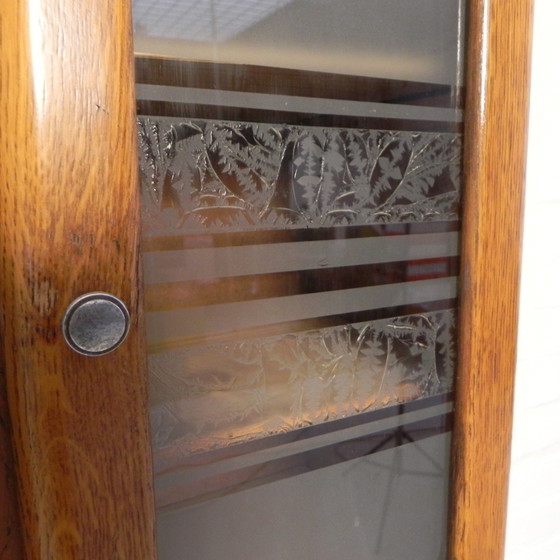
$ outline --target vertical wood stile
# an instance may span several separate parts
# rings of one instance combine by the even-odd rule
[[[513,385],[515,368],[522,212],[526,149],[532,1],[503,2],[499,0],[473,0],[470,5],[469,40],[467,59],[464,174],[465,186],[461,284],[460,358],[457,382],[457,405],[453,459],[454,466],[451,505],[451,534],[448,558],[454,560],[497,560],[503,558],[512,419]]]
[[[138,287],[138,208],[130,3],[102,0],[15,0],[0,3],[0,224],[0,268],[3,274],[0,290],[3,349],[16,460],[23,533],[27,560],[123,559],[146,560],[155,558],[145,370]],[[61,335],[61,322],[65,309],[74,298],[89,291],[107,291],[123,299],[132,314],[132,330],[125,344],[108,356],[91,358],[78,355],[68,348]]]
[[[23,560],[23,547],[17,500],[17,484],[15,474],[15,466],[13,454],[11,433],[5,382],[5,370],[0,356],[0,559],[5,560]]]

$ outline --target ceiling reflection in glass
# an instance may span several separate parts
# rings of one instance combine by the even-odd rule
[[[263,19],[267,17],[293,0],[134,0],[134,26],[137,33],[149,36],[190,41],[223,42],[232,38]]]
[[[464,0],[291,0],[133,0],[136,53],[181,59],[311,70],[340,74],[379,77],[456,85],[461,83],[460,47],[464,30]]]

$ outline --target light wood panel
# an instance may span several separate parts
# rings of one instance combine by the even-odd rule
[[[2,225],[0,265],[3,275],[0,292],[3,320],[3,347],[16,455],[27,560],[126,559],[154,559],[153,516],[144,352],[141,342],[137,277],[138,216],[130,9],[129,3],[104,0],[13,0],[0,3],[1,96],[0,101],[0,221]],[[110,292],[124,300],[131,312],[133,328],[125,344],[109,356],[90,358],[73,353],[62,340],[60,324],[66,307],[77,295],[97,290]]]
[[[465,159],[465,200],[460,326],[460,361],[457,379],[457,407],[453,461],[454,475],[451,508],[452,527],[449,558],[456,560],[497,560],[503,558],[512,415],[513,385],[515,367],[522,208],[526,150],[530,40],[532,0],[505,2],[498,0],[473,0],[470,5],[470,43],[468,51]]]

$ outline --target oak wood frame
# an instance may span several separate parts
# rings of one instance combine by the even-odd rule
[[[0,3],[0,120],[0,221],[2,228],[0,251],[3,356],[17,468],[22,537],[27,560],[150,559],[155,557],[151,462],[148,428],[145,365],[138,280],[138,201],[130,3],[107,0],[12,0]],[[92,359],[72,352],[63,339],[60,326],[66,308],[74,298],[91,291],[107,291],[124,300],[132,315],[131,332],[123,345],[110,355]]]
[[[0,4],[0,83],[5,84],[0,93],[0,198],[1,334],[8,395],[11,437],[16,456],[21,534],[27,560],[91,558],[154,559],[155,555],[145,382],[137,278],[138,246],[133,83],[129,2],[74,0],[16,0]],[[458,374],[454,474],[449,555],[452,560],[499,560],[503,555],[516,330],[521,211],[524,174],[530,32],[532,1],[473,0],[470,5],[465,166],[466,189],[464,226],[460,369]],[[136,318],[128,341],[111,356],[91,360],[72,353],[61,338],[60,321],[66,305],[77,295],[92,290],[106,290],[123,298]],[[13,515],[17,504],[10,484],[11,448],[5,443],[0,458],[0,496],[11,508],[7,526],[0,526],[0,549],[7,560],[19,559],[21,542]],[[8,414],[0,407],[3,426],[8,426]]]
[[[456,410],[454,436],[449,555],[450,560],[502,559],[504,552],[516,351],[522,214],[525,175],[531,34],[532,28],[532,0],[505,2],[498,0],[471,0],[469,14],[469,37],[467,54],[464,170],[464,206],[460,300],[459,363],[456,381]]]

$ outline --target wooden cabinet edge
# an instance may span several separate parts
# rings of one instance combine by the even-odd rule
[[[19,488],[23,538],[27,560],[102,558],[150,560],[155,558],[154,519],[143,341],[137,275],[139,211],[138,207],[130,1],[54,0],[32,4],[30,0],[15,0],[0,4],[1,82],[9,85],[0,93],[0,159],[0,223],[4,224],[0,246],[0,262],[3,273],[0,294],[4,325],[3,348]],[[111,355],[92,358],[78,355],[68,348],[61,335],[61,320],[67,305],[76,297],[91,290],[111,292],[127,303],[133,318],[129,339]]]
[[[0,506],[0,559],[5,560],[23,560],[23,546],[17,496],[17,486],[15,465],[11,437],[11,431],[5,382],[5,371],[2,363],[0,363]]]
[[[529,71],[532,17],[532,0],[508,3],[497,0],[473,0],[470,5],[470,44],[468,49],[466,122],[465,131],[465,190],[463,228],[459,366],[456,384],[456,417],[453,453],[453,475],[450,518],[451,530],[448,559],[456,560],[499,560],[503,558],[504,548],[513,404],[513,386],[515,370],[522,217],[528,114]]]

